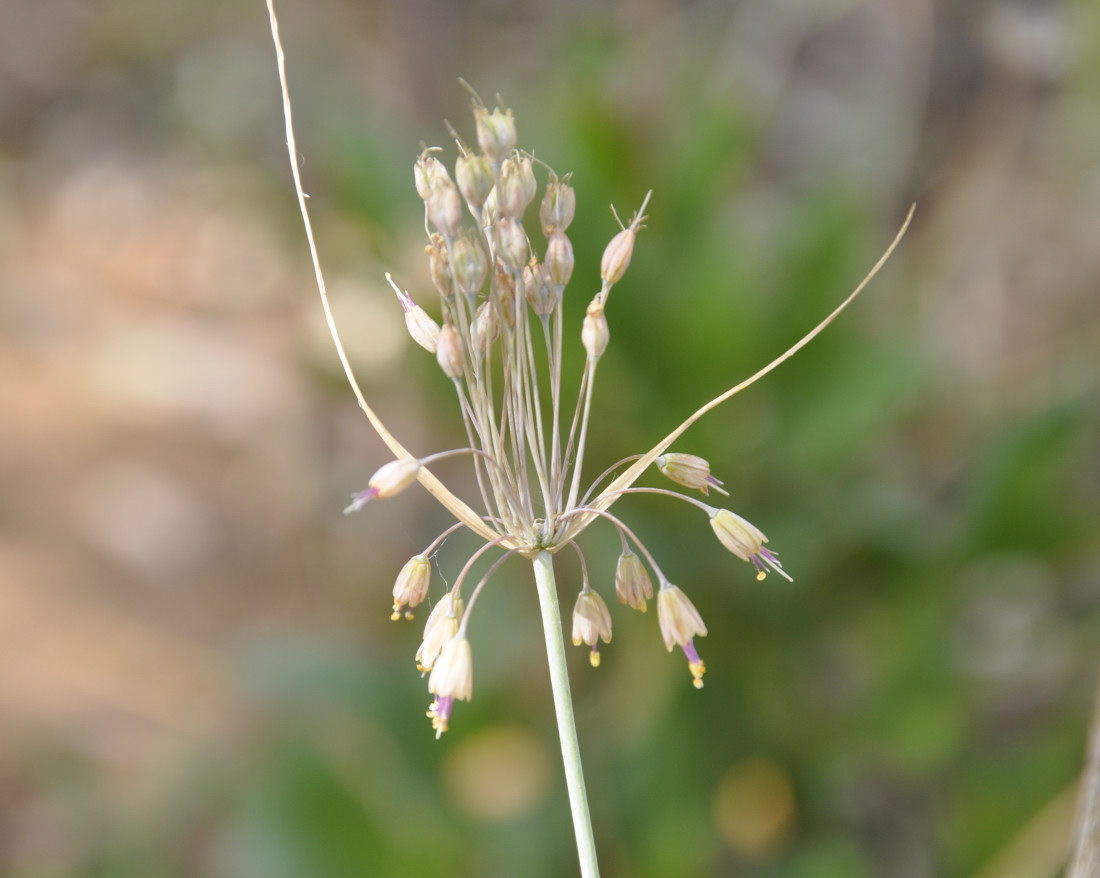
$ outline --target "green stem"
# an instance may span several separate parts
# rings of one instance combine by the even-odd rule
[[[552,557],[548,552],[542,551],[533,559],[533,564],[543,621],[551,680],[568,791],[577,843],[582,878],[598,878],[599,874],[590,814],[588,806],[568,676],[562,627]]]

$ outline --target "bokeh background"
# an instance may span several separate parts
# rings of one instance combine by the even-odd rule
[[[434,311],[411,167],[422,143],[452,148],[443,119],[473,139],[462,75],[491,102],[498,91],[517,115],[521,144],[575,180],[577,268],[566,305],[579,324],[615,221],[655,190],[631,269],[609,304],[612,344],[600,367],[590,471],[649,446],[697,406],[789,347],[863,276],[916,200],[915,224],[890,264],[853,308],[797,358],[702,421],[676,447],[709,457],[736,510],[763,527],[796,579],[756,581],[688,507],[639,496],[617,507],[708,620],[706,689],[694,691],[681,656],[664,653],[654,618],[613,605],[615,636],[597,672],[576,649],[571,670],[603,874],[607,877],[1056,876],[1066,851],[1095,684],[1100,600],[1100,457],[1096,399],[1100,305],[1100,8],[1090,0],[742,0],[738,2],[373,2],[280,0],[303,171],[338,320],[365,391],[393,432],[420,454],[464,444],[449,384],[407,336],[385,270]],[[412,660],[422,623],[391,623],[389,592],[398,569],[449,523],[420,489],[346,519],[340,509],[388,456],[349,394],[323,326],[290,182],[267,14],[261,1],[5,0],[0,5],[0,873],[14,877],[570,876],[577,869],[530,572],[517,560],[502,569],[473,617],[476,694],[437,743],[423,714],[429,698]],[[608,596],[618,539],[597,525],[583,539],[595,585]],[[476,544],[455,536],[437,556],[436,598]],[[558,579],[568,608],[579,574],[563,554]],[[468,487],[467,463],[438,469]]]

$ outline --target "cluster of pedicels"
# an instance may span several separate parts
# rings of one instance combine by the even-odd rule
[[[516,126],[510,109],[488,109],[475,96],[476,151],[453,132],[459,152],[452,177],[433,149],[425,149],[414,165],[415,188],[424,202],[430,277],[439,294],[441,322],[437,322],[387,275],[401,305],[412,339],[435,356],[444,375],[453,383],[470,446],[422,457],[396,460],[381,467],[345,511],[357,511],[372,500],[391,497],[421,478],[426,465],[450,455],[471,454],[482,505],[480,514],[461,503],[458,521],[402,567],[393,590],[393,619],[410,618],[429,593],[433,555],[451,533],[465,526],[485,538],[429,615],[415,660],[434,698],[428,714],[438,735],[447,729],[454,702],[472,696],[472,658],[466,628],[476,599],[498,566],[513,553],[529,557],[570,547],[580,558],[581,586],[572,614],[572,642],[589,647],[592,666],[600,664],[599,643],[611,641],[611,615],[606,601],[592,585],[576,537],[597,517],[612,523],[623,546],[614,574],[615,593],[621,602],[644,613],[655,591],[649,570],[657,578],[658,625],[668,651],[679,645],[687,658],[695,687],[702,688],[705,668],[693,641],[708,632],[695,606],[679,587],[671,583],[633,531],[608,509],[621,495],[644,492],[667,494],[693,504],[706,513],[716,536],[731,553],[754,566],[761,580],[769,569],[787,577],[763,533],[740,516],[676,491],[631,486],[650,461],[670,481],[706,496],[711,490],[728,495],[704,458],[661,448],[615,463],[581,491],[582,468],[596,368],[611,339],[605,312],[610,291],[627,270],[647,200],[606,246],[601,263],[601,287],[587,307],[579,338],[587,359],[571,416],[562,416],[563,294],[574,268],[573,247],[566,233],[575,213],[575,194],[568,175],[560,178],[550,169],[537,212],[545,246],[540,260],[523,219],[538,190],[532,155],[516,149]],[[491,548],[502,552],[466,598],[465,581],[474,564]]]

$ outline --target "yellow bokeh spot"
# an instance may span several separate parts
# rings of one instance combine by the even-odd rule
[[[796,808],[794,790],[789,776],[782,766],[765,758],[752,758],[737,763],[730,767],[722,778],[715,793],[713,805],[714,820],[720,835],[730,848],[747,859],[763,861],[777,853],[793,830]]]
[[[551,759],[542,740],[525,729],[500,725],[467,737],[449,753],[442,772],[444,785],[457,808],[472,818],[488,822],[504,822],[525,816],[541,805],[551,789],[553,775]]]

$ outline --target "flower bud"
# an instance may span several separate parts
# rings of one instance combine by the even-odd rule
[[[478,308],[472,325],[473,347],[479,353],[485,353],[500,334],[500,324],[497,316],[496,309],[490,301],[485,301]]]
[[[519,271],[525,266],[528,260],[530,251],[526,235],[521,224],[515,218],[504,216],[495,224],[494,229],[497,245],[497,253],[506,267],[514,271]]]
[[[499,316],[501,321],[510,328],[514,327],[516,314],[515,297],[516,292],[514,277],[498,260],[494,274],[493,287],[499,307]]]
[[[468,154],[460,156],[456,161],[455,178],[459,189],[463,197],[471,208],[477,209],[482,207],[495,183],[491,164],[486,156]]]
[[[391,618],[396,621],[401,618],[403,612],[406,619],[414,619],[412,609],[424,600],[429,589],[431,573],[431,564],[426,555],[421,554],[413,557],[405,564],[399,573],[393,590],[394,610]]]
[[[428,687],[430,692],[441,697],[450,697],[460,700],[469,700],[472,695],[472,659],[470,645],[466,637],[456,634],[444,644],[430,674]]]
[[[606,283],[611,284],[617,283],[625,272],[630,263],[636,234],[635,229],[631,227],[623,230],[614,236],[605,249],[601,262],[601,277]]]
[[[420,462],[414,459],[399,459],[388,463],[379,468],[368,480],[368,489],[353,495],[353,501],[344,511],[346,515],[360,509],[373,499],[385,499],[403,491],[415,481],[420,469]]]
[[[511,110],[494,109],[491,114],[485,107],[475,107],[474,112],[478,142],[481,149],[492,162],[498,163],[508,155],[515,146],[517,136],[515,124]]]
[[[479,243],[463,234],[459,234],[454,240],[451,253],[453,274],[459,290],[464,293],[476,293],[484,283],[488,270],[488,260]]]
[[[655,463],[659,471],[670,480],[686,487],[700,490],[706,496],[710,487],[719,492],[728,496],[728,492],[721,487],[723,483],[711,475],[708,461],[699,456],[683,453],[667,453],[656,457]]]
[[[442,236],[437,234],[432,234],[429,245],[424,249],[429,257],[429,268],[432,282],[443,297],[448,298],[454,295],[455,289],[453,275],[451,269],[450,258],[446,244]]]
[[[634,553],[629,550],[625,550],[618,560],[615,577],[616,592],[620,601],[635,609],[645,612],[647,608],[647,599],[653,598],[653,589],[651,580],[640,558]]]
[[[449,238],[454,237],[459,231],[462,219],[462,204],[457,188],[448,178],[434,187],[426,200],[426,204],[428,219],[444,237]]]
[[[544,235],[549,238],[554,232],[564,232],[568,227],[574,218],[576,203],[574,189],[564,180],[558,180],[554,178],[548,182],[544,196],[540,206],[540,222]]]
[[[417,192],[423,200],[427,201],[433,190],[441,183],[449,182],[449,177],[446,169],[442,162],[429,152],[425,150],[419,157],[414,167],[414,180]]]
[[[437,343],[437,361],[446,376],[452,379],[457,380],[462,378],[464,369],[464,347],[459,333],[452,324],[447,323],[441,328]]]
[[[574,268],[574,257],[572,244],[563,232],[554,232],[549,235],[546,251],[545,263],[555,284],[562,288],[568,283]]]
[[[593,667],[598,667],[600,660],[598,649],[598,641],[602,639],[605,643],[610,642],[612,636],[610,611],[606,603],[598,593],[586,587],[578,596],[573,612],[572,638],[574,645],[586,644],[591,647],[590,662]]]
[[[463,612],[463,600],[454,598],[453,590],[446,594],[432,610],[425,625],[422,642],[416,653],[416,660],[418,668],[422,673],[431,670],[445,643],[455,635],[458,629],[458,620]]]
[[[553,284],[546,266],[540,263],[534,263],[525,267],[523,272],[524,286],[527,301],[538,316],[546,316],[553,313],[560,299],[557,288]]]
[[[693,636],[706,636],[707,630],[698,612],[692,603],[678,587],[665,581],[657,595],[659,625],[667,650],[671,651],[674,645],[679,645],[687,657],[695,688],[702,688],[705,666],[698,654],[693,642]]]
[[[581,336],[583,345],[590,358],[595,359],[599,358],[605,351],[609,342],[609,330],[602,303],[594,299],[587,308],[586,315],[583,322]]]
[[[500,181],[497,187],[498,197],[498,209],[502,215],[521,218],[527,206],[533,198],[536,190],[536,183],[530,159],[524,157],[513,157],[505,160],[501,166]]]
[[[431,353],[436,353],[440,326],[419,306],[415,304],[405,311],[405,319],[408,331],[415,342]]]
[[[763,546],[769,541],[762,532],[749,522],[729,510],[723,509],[713,509],[710,515],[711,526],[721,543],[732,553],[743,560],[752,563],[757,571],[757,580],[764,580],[768,567],[790,581],[791,577],[783,570],[781,564],[775,554]]]

